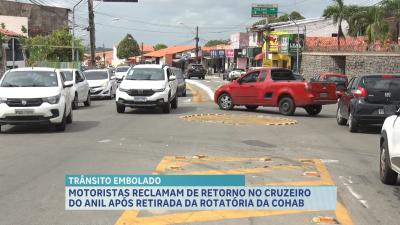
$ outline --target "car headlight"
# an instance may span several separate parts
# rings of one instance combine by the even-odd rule
[[[154,92],[164,92],[166,88],[164,87],[165,88],[157,89],[153,89]]]
[[[46,102],[50,104],[57,104],[59,101],[61,97],[60,93],[59,95],[55,96],[47,97],[48,98],[43,98],[43,102]]]
[[[108,86],[108,82],[106,82],[101,86],[104,88]]]
[[[7,98],[0,97],[0,104],[5,103],[7,102]]]

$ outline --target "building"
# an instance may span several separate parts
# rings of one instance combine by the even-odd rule
[[[27,17],[11,16],[0,15],[0,23],[4,23],[6,29],[15,33],[21,36],[28,36],[28,32],[27,32],[29,28],[28,22],[28,18]],[[26,32],[23,32],[24,29],[26,29]]]
[[[180,62],[189,60],[195,58],[195,51],[196,47],[194,46],[174,46],[152,52],[143,55],[145,56],[146,62],[149,62],[157,64],[164,64],[168,65],[181,64]]]
[[[240,32],[238,33],[232,34],[230,37],[231,50],[227,52],[227,56],[226,57],[228,58],[227,63],[227,68],[238,68],[245,69],[248,67],[247,50],[247,49],[249,45],[249,33]]]
[[[45,35],[49,34],[55,30],[62,29],[68,29],[69,25],[68,19],[70,10],[69,9],[39,5],[30,4],[17,2],[5,1],[0,1],[0,16],[14,17],[13,20],[6,20],[5,22],[6,28],[10,27],[12,31],[19,33],[21,29],[18,24],[18,22],[16,26],[14,23],[25,19],[18,19],[21,18],[26,18],[27,22],[27,26],[26,27],[29,38],[30,37],[38,35]],[[8,18],[3,17],[3,21]],[[2,20],[0,17],[0,21]]]

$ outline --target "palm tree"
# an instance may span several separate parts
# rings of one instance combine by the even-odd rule
[[[399,43],[400,29],[400,0],[383,0],[381,4],[385,10],[386,14],[385,16],[390,16],[395,18],[396,27],[396,31],[395,38],[397,42],[398,43]]]
[[[340,39],[341,37],[345,37],[343,31],[342,27],[342,23],[347,17],[347,8],[343,0],[332,0],[333,2],[332,4],[327,7],[324,11],[323,16],[329,18],[333,18],[333,22],[338,25],[338,34],[337,32],[338,40],[338,48],[340,51]]]

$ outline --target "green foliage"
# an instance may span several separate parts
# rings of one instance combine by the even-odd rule
[[[22,39],[21,41],[25,47],[27,51],[28,60],[28,64],[35,62],[43,61],[66,62],[71,61],[72,57],[71,47],[72,39],[72,35],[66,30],[57,30],[47,36],[36,36],[32,38]],[[78,38],[75,41],[75,46],[79,54],[81,59],[83,55],[83,47],[81,42]]]
[[[300,13],[296,11],[293,11],[289,14],[285,14],[277,18],[270,19],[268,22],[270,23],[281,22],[286,22],[291,20],[297,20],[306,19]],[[254,23],[253,26],[261,25],[265,25],[266,21],[265,18]]]
[[[141,54],[139,46],[137,42],[133,37],[131,34],[127,34],[123,40],[119,43],[117,51],[117,57],[121,59],[126,59],[133,56],[138,56]]]
[[[4,29],[6,28],[5,23],[3,21],[0,25],[1,28]]]
[[[205,45],[206,47],[210,47],[220,45],[224,45],[228,44],[228,41],[226,40],[212,40],[208,41]]]
[[[158,43],[160,44],[157,44],[154,46],[153,47],[155,51],[156,51],[167,48],[168,46],[164,44]]]
[[[348,15],[348,9],[346,5],[345,6],[343,0],[331,0],[334,2],[326,8],[323,13],[323,16],[328,18],[332,18],[334,23],[337,24],[338,24],[338,37],[344,37],[344,35],[342,27],[342,21],[347,19]],[[338,46],[339,44],[339,39],[338,41]]]
[[[21,27],[21,32],[25,34],[28,32],[26,27],[24,26]]]

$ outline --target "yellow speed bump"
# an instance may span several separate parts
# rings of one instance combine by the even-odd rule
[[[196,122],[215,123],[219,123],[233,125],[255,125],[276,126],[293,125],[297,124],[297,121],[292,119],[277,117],[259,115],[251,114],[226,114],[206,113],[201,114],[196,114],[181,116],[180,118],[188,122]]]

